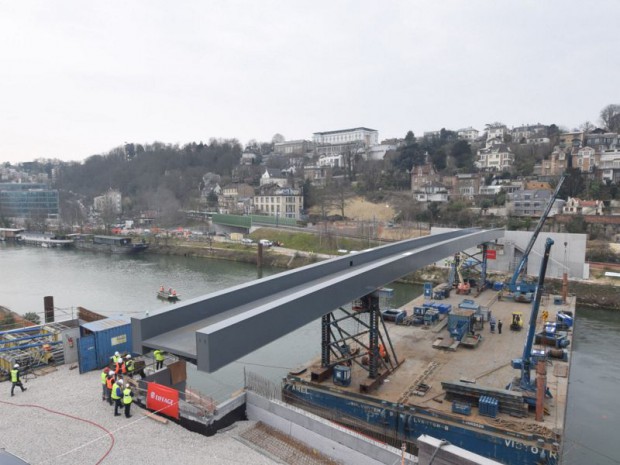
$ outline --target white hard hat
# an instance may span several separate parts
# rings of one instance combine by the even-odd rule
[[[117,381],[117,384],[123,384],[123,380],[121,379]]]
[[[128,353],[126,356],[127,359],[130,359],[131,357],[130,353],[129,355]]]
[[[16,363],[15,365],[14,363],[14,368],[19,368],[20,366],[20,365]]]
[[[114,355],[117,356],[119,356],[120,355],[118,351],[116,351]]]

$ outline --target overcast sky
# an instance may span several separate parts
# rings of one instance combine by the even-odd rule
[[[619,52],[620,1],[529,0],[525,1],[404,0],[222,1],[139,0],[103,2],[76,0],[0,0],[0,162],[29,161],[40,157],[79,161],[129,142],[148,143],[155,141],[184,144],[218,138],[236,138],[244,145],[250,140],[268,141],[278,132],[288,140],[313,138],[311,133],[362,126],[379,130],[379,138],[404,137],[409,129],[419,136],[425,131],[473,126],[481,131],[486,123],[501,121],[510,126],[540,122],[573,128],[588,120],[598,123],[600,110],[609,103],[620,103],[620,67]]]

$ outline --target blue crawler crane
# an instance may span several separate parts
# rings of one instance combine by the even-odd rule
[[[534,357],[532,349],[535,336],[536,324],[542,295],[545,276],[551,248],[554,242],[551,238],[547,238],[545,245],[545,249],[537,284],[535,289],[535,293],[529,322],[527,335],[523,351],[522,358],[512,360],[511,364],[513,368],[521,370],[521,375],[519,379],[519,386],[514,386],[512,382],[507,389],[515,388],[519,390],[536,392],[536,384],[532,382],[530,373],[539,357],[537,352]]]
[[[529,255],[544,224],[550,212],[562,186],[566,178],[564,173],[560,179],[542,215],[541,216],[528,244],[525,249],[521,260],[516,268],[508,287],[515,301],[528,303],[532,302],[533,296],[537,284],[527,282],[521,275],[526,270]]]

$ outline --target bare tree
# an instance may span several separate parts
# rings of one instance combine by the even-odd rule
[[[595,126],[590,121],[586,121],[580,125],[580,130],[583,132],[587,134],[591,132],[591,131],[595,129]]]
[[[609,131],[616,132],[620,132],[620,104],[609,104],[601,110],[600,117],[602,123]]]
[[[272,138],[272,144],[285,142],[285,137],[279,133],[276,133]]]
[[[100,212],[99,210],[100,217],[104,225],[105,232],[109,234],[111,229],[112,224],[116,223],[117,215],[117,209],[115,204],[112,198],[108,196],[104,196],[103,202],[100,206]]]

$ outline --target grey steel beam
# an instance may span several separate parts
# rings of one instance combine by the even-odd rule
[[[163,349],[196,363],[199,370],[211,372],[359,297],[366,295],[383,286],[428,264],[470,247],[502,237],[504,232],[500,229],[483,231],[472,229],[453,231],[395,243],[318,263],[220,291],[176,305],[173,309],[157,312],[147,317],[132,317],[132,330],[133,350],[139,354],[154,348]]]

